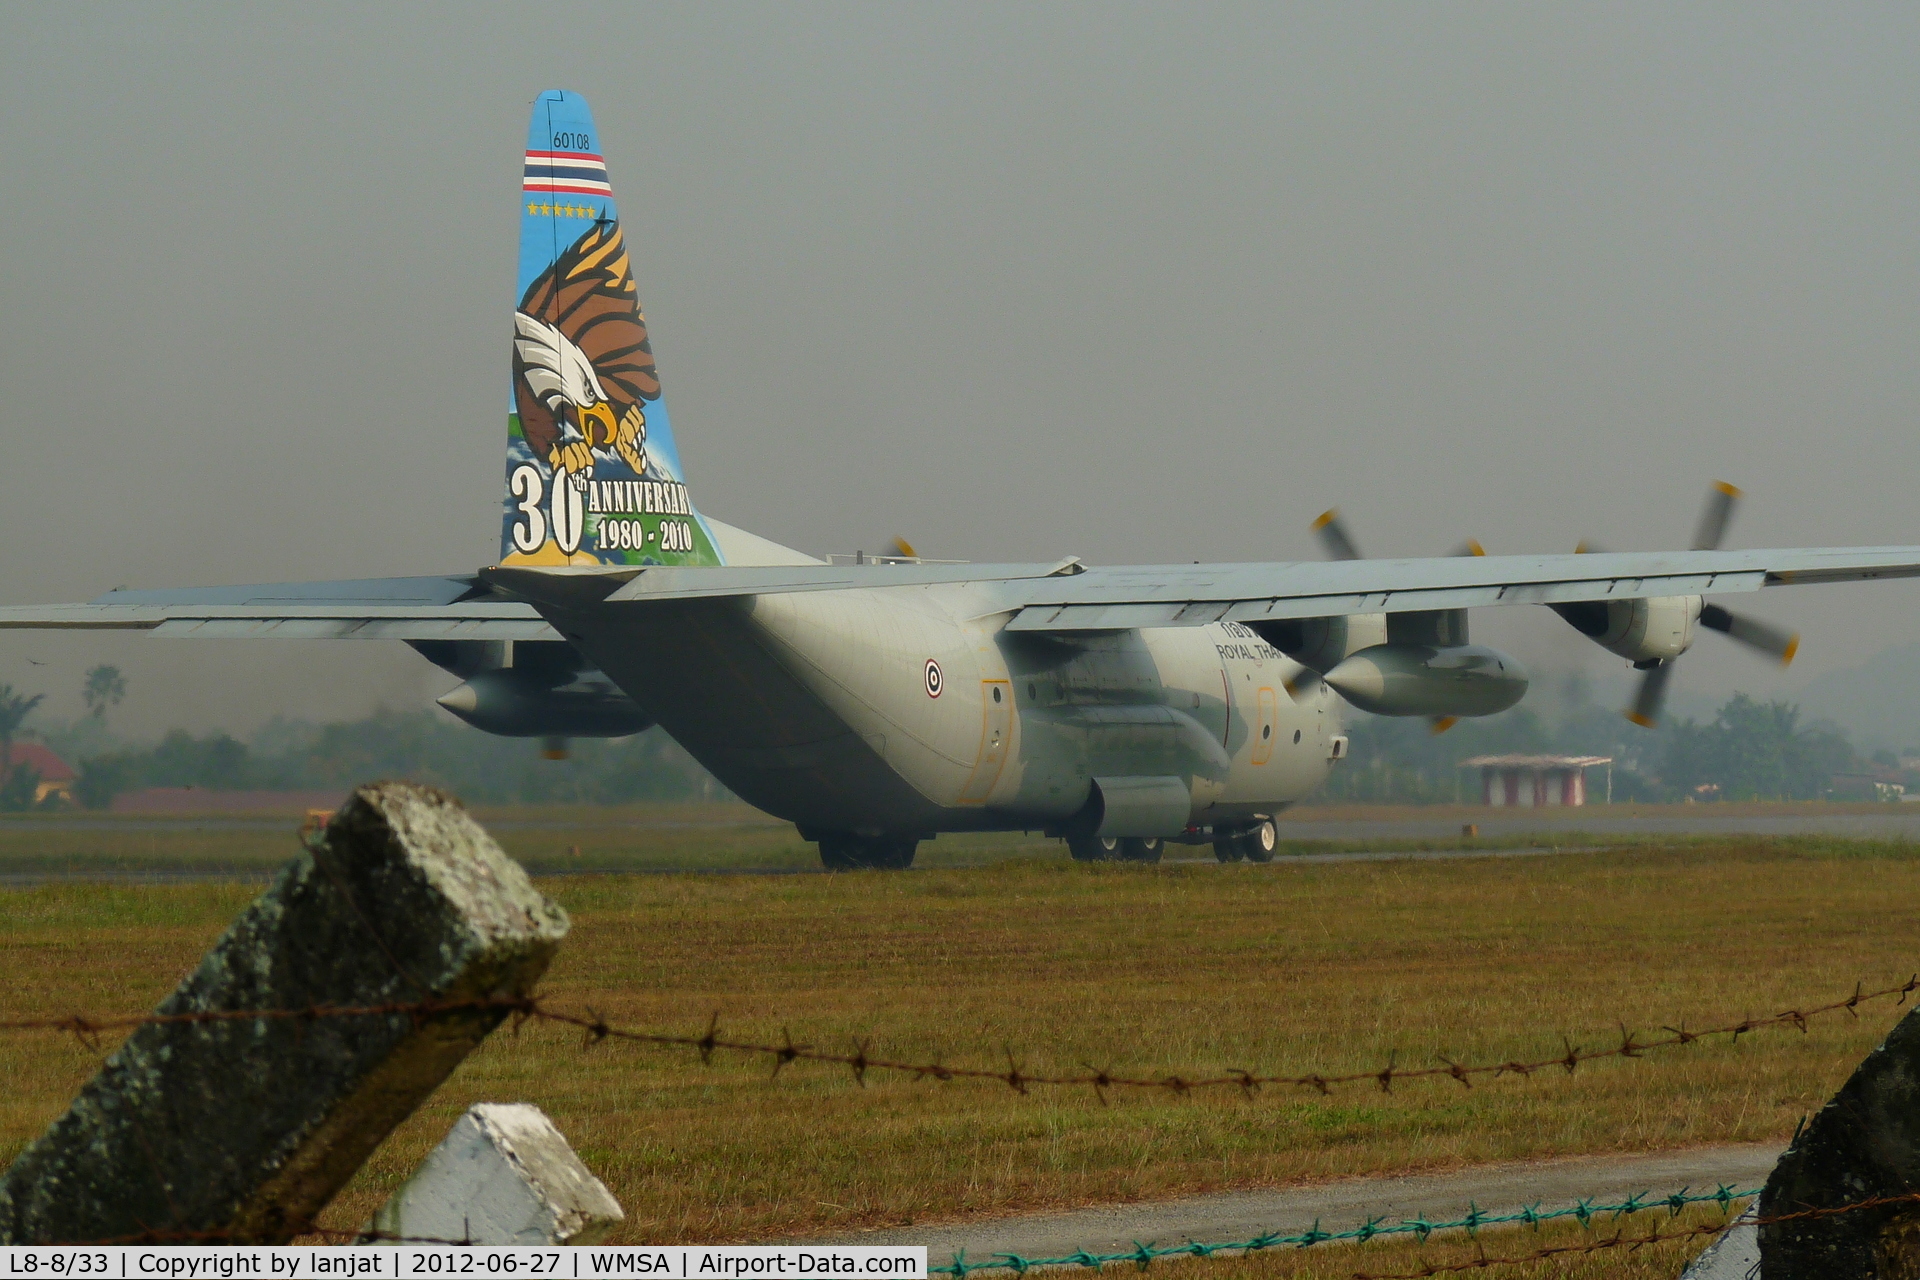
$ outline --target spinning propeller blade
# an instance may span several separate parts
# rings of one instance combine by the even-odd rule
[[[1320,675],[1309,668],[1302,667],[1298,673],[1283,682],[1283,687],[1290,697],[1297,701],[1304,695],[1310,695],[1320,683]]]
[[[1784,666],[1790,665],[1797,652],[1799,635],[1751,618],[1736,614],[1716,604],[1707,604],[1702,607],[1699,619],[1700,624],[1776,659]]]
[[[1697,527],[1692,546],[1692,550],[1716,550],[1720,547],[1738,500],[1744,496],[1740,489],[1726,481],[1715,481],[1711,487]]]
[[[1330,508],[1317,517],[1312,526],[1329,558],[1343,561],[1358,560],[1363,558],[1347,531],[1336,509]]]
[[[1645,728],[1656,726],[1665,697],[1666,689],[1675,663],[1670,660],[1661,662],[1645,670],[1643,677],[1631,705],[1625,714],[1632,722]]]

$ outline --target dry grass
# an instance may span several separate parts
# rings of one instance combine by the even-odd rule
[[[1052,857],[906,875],[576,877],[545,882],[574,915],[575,930],[546,986],[556,1004],[595,1007],[618,1022],[696,1032],[714,1010],[736,1032],[842,1048],[871,1037],[874,1052],[994,1067],[1009,1046],[1026,1069],[1305,1072],[1531,1057],[1618,1037],[1617,1022],[1645,1030],[1767,1013],[1908,977],[1920,899],[1920,850],[1827,840],[1743,840],[1534,859],[1337,865],[1080,867]],[[1403,1085],[1395,1090],[1176,1097],[1039,1091],[1026,1099],[990,1085],[871,1078],[863,1090],[844,1071],[796,1065],[770,1083],[765,1063],[605,1044],[538,1027],[496,1036],[381,1150],[332,1212],[339,1223],[357,1223],[474,1100],[532,1100],[547,1109],[629,1210],[626,1239],[677,1242],[827,1234],[856,1239],[863,1228],[1366,1173],[1439,1169],[1519,1157],[1784,1139],[1885,1032],[1898,1012],[1887,1005],[1814,1025],[1521,1080]],[[229,884],[130,888],[60,885],[8,892],[0,964],[7,1012],[113,1011],[149,1007],[175,982],[254,890]],[[0,1160],[55,1117],[97,1061],[70,1040],[1,1036]],[[1351,1274],[1331,1249],[1206,1264],[1208,1276]],[[1638,1275],[1640,1263],[1612,1253],[1538,1274]],[[1671,1276],[1680,1245],[1642,1252]],[[1393,1246],[1372,1244],[1367,1269],[1384,1270]]]

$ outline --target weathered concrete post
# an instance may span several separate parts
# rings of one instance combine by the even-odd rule
[[[623,1211],[603,1183],[588,1170],[550,1119],[536,1107],[526,1104],[482,1104],[471,1107],[407,1182],[389,1198],[365,1229],[364,1240],[399,1239],[461,1240],[484,1245],[533,1244],[588,1244],[597,1242],[624,1219]]]
[[[1920,1008],[1907,1014],[1800,1133],[1779,1161],[1759,1200],[1760,1276],[1765,1280],[1920,1280],[1920,1201],[1770,1223],[1766,1219],[1920,1192]]]
[[[24,1151],[0,1180],[0,1243],[26,1243],[207,1236],[249,1242],[281,1243],[300,1233],[377,1146],[506,1015],[500,1008],[146,1025],[115,1051],[62,1118]],[[325,830],[234,923],[158,1011],[163,1014],[457,1002],[526,994],[543,974],[568,926],[566,918],[451,796],[409,783],[382,783],[358,789]]]

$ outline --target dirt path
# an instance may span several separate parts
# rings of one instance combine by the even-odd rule
[[[957,1226],[882,1229],[834,1239],[840,1243],[928,1245],[930,1266],[946,1265],[963,1247],[969,1261],[982,1262],[1001,1252],[1031,1257],[1061,1257],[1082,1249],[1095,1253],[1119,1252],[1139,1242],[1160,1245],[1247,1240],[1266,1232],[1299,1233],[1319,1223],[1322,1230],[1340,1231],[1361,1225],[1369,1218],[1449,1220],[1463,1216],[1473,1204],[1487,1212],[1507,1212],[1538,1201],[1543,1209],[1569,1205],[1583,1198],[1615,1201],[1639,1192],[1669,1193],[1686,1186],[1696,1193],[1711,1192],[1723,1183],[1743,1189],[1761,1186],[1780,1154],[1777,1146],[1757,1144],[1720,1146],[1651,1154],[1592,1156],[1486,1165],[1440,1174],[1346,1180],[1308,1187],[1226,1193],[974,1222]]]

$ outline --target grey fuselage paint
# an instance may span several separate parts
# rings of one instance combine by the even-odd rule
[[[1226,624],[1057,636],[1003,631],[1011,612],[986,583],[885,588],[543,609],[551,622],[730,790],[757,807],[807,828],[870,835],[928,835],[943,831],[1039,829],[1063,823],[1084,809],[1095,777],[1180,777],[1192,796],[1191,824],[1229,825],[1272,814],[1309,794],[1327,776],[1339,705],[1317,680],[1296,702],[1285,686],[1302,668],[1242,625]]]

